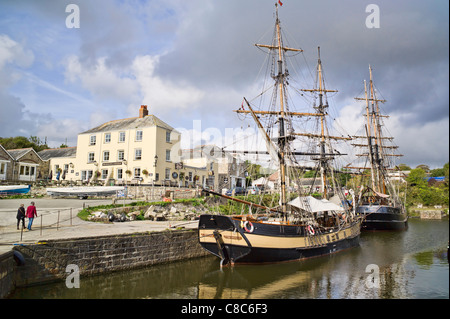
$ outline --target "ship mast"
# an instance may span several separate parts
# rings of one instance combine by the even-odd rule
[[[323,75],[322,64],[320,56],[320,47],[318,47],[318,65],[317,63],[318,89],[302,89],[302,91],[309,92],[318,92],[319,101],[318,106],[314,106],[320,118],[320,126],[321,130],[319,146],[319,156],[318,160],[320,170],[323,194],[324,199],[328,197],[327,184],[327,180],[328,162],[331,157],[327,157],[325,147],[327,138],[335,139],[350,140],[350,138],[340,137],[329,137],[325,131],[325,117],[327,113],[328,103],[323,101],[324,95],[329,92],[337,92],[337,90],[329,90],[325,89],[325,83]],[[297,135],[303,135],[302,133]]]
[[[357,100],[364,100],[366,104],[366,123],[365,127],[366,133],[367,145],[363,144],[353,144],[351,145],[368,148],[368,154],[361,154],[357,156],[368,156],[369,158],[372,181],[372,189],[379,193],[386,194],[386,169],[384,161],[386,156],[401,156],[403,155],[389,154],[385,154],[385,149],[395,149],[399,147],[395,146],[389,146],[383,145],[383,140],[392,140],[392,137],[382,137],[381,130],[380,118],[388,116],[380,114],[379,102],[383,103],[387,101],[381,99],[377,99],[374,87],[372,69],[369,65],[370,80],[369,81],[369,88],[364,80],[364,84],[365,98],[354,98]],[[362,136],[355,136],[355,138],[362,138]]]
[[[282,212],[287,212],[286,181],[286,153],[287,139],[285,127],[285,119],[286,115],[285,102],[285,97],[286,71],[283,66],[284,62],[283,56],[283,52],[292,51],[302,52],[304,50],[291,48],[283,47],[280,26],[280,21],[278,15],[278,3],[275,4],[276,10],[276,45],[269,45],[255,44],[256,46],[273,50],[277,50],[278,56],[277,66],[278,72],[274,78],[279,91],[280,112],[278,114],[279,133],[278,144],[279,150],[280,180],[280,196]]]

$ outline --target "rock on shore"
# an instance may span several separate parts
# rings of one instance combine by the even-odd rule
[[[88,220],[92,221],[119,222],[139,220],[165,221],[170,220],[175,220],[179,221],[186,220],[196,220],[200,214],[207,212],[207,209],[201,206],[192,207],[191,205],[177,203],[173,203],[165,206],[155,205],[148,206],[124,207],[96,211],[92,213]]]

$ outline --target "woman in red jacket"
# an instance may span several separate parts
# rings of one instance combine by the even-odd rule
[[[33,202],[31,202],[31,205],[27,207],[26,216],[29,220],[28,224],[27,229],[31,231],[31,228],[34,218],[37,217],[37,213],[35,205],[34,207],[35,203]]]

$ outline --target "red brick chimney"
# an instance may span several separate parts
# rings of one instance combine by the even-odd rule
[[[148,115],[147,105],[141,105],[141,107],[139,111],[139,118],[142,118]]]

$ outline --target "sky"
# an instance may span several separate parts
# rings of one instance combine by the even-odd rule
[[[75,147],[78,134],[107,121],[137,116],[141,104],[148,105],[149,111],[180,131],[189,133],[200,132],[200,137],[191,139],[189,143],[220,143],[216,137],[236,138],[239,129],[245,130],[246,124],[232,111],[240,107],[244,96],[255,96],[260,92],[258,76],[266,55],[253,44],[267,41],[273,33],[275,0],[147,0],[39,0],[0,0],[0,137],[35,136],[46,140],[49,147],[58,147],[64,143]],[[399,161],[413,167],[423,163],[437,169],[449,161],[449,3],[443,0],[429,1],[415,0],[381,1],[283,0],[279,12],[281,23],[293,46],[303,49],[300,70],[314,70],[319,45],[328,87],[339,91],[333,98],[334,116],[347,133],[354,134],[361,126],[362,104],[353,99],[363,93],[363,81],[368,80],[370,64],[374,73],[374,82],[381,98],[388,100],[381,107],[390,116],[385,124],[403,156]],[[369,4],[376,4],[378,12],[366,10]],[[72,8],[71,3],[77,6],[79,15]]]

